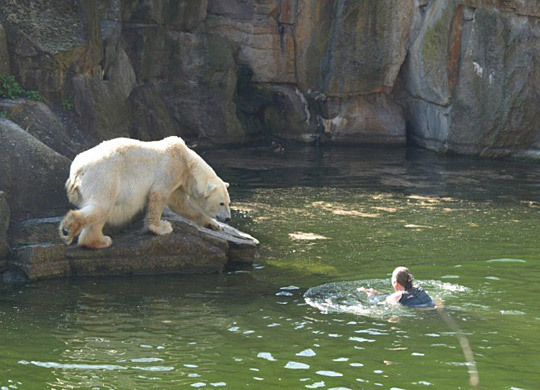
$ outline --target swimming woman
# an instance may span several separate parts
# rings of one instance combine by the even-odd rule
[[[408,268],[404,267],[397,267],[393,272],[391,280],[394,291],[395,292],[386,297],[385,303],[395,305],[400,304],[404,306],[415,307],[434,307],[435,303],[433,300],[422,288],[413,286],[413,276]],[[357,291],[364,292],[369,296],[380,294],[379,292],[371,288],[367,289],[367,288],[362,287],[357,289]]]

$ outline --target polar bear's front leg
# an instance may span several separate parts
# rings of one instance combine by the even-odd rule
[[[215,231],[222,231],[223,229],[217,221],[211,218],[205,218],[205,220],[199,225],[206,227]]]
[[[206,227],[216,231],[222,231],[221,227],[217,221],[205,215],[191,204],[186,193],[180,189],[176,189],[170,196],[168,200],[168,205],[172,211],[191,221],[200,226]]]
[[[173,231],[172,226],[170,222],[161,220],[161,215],[167,199],[167,196],[164,196],[161,192],[155,191],[150,193],[148,201],[146,217],[145,224],[147,229],[158,235],[164,235],[169,234]]]

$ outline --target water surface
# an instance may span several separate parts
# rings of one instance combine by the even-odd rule
[[[232,224],[257,237],[262,243],[254,267],[228,270],[223,275],[104,278],[48,281],[0,288],[0,389],[379,389],[469,389],[467,365],[455,334],[435,311],[370,306],[354,289],[361,284],[390,292],[389,275],[397,265],[408,265],[421,285],[443,303],[471,344],[483,389],[536,389],[540,380],[540,311],[537,275],[540,270],[540,166],[538,162],[486,160],[435,154],[415,149],[288,149],[281,155],[261,148],[208,151],[203,155],[229,183],[234,212]],[[310,288],[318,289],[311,302],[304,297]]]

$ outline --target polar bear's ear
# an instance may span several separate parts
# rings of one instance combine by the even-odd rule
[[[210,195],[217,187],[218,186],[214,183],[208,183],[205,190],[204,195],[203,195],[205,198],[210,196]]]
[[[223,182],[226,188],[229,188],[229,183],[227,182]]]

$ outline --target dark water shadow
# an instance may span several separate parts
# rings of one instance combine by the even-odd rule
[[[533,160],[495,160],[465,156],[443,155],[415,147],[391,148],[363,147],[306,147],[295,146],[286,148],[283,153],[275,153],[263,147],[255,148],[231,148],[200,152],[220,175],[232,183],[232,192],[236,191],[235,184],[242,188],[239,193],[248,192],[254,188],[285,188],[299,186],[362,189],[368,191],[374,191],[444,197],[450,197],[467,200],[500,201],[502,200],[540,202],[540,162]]]

